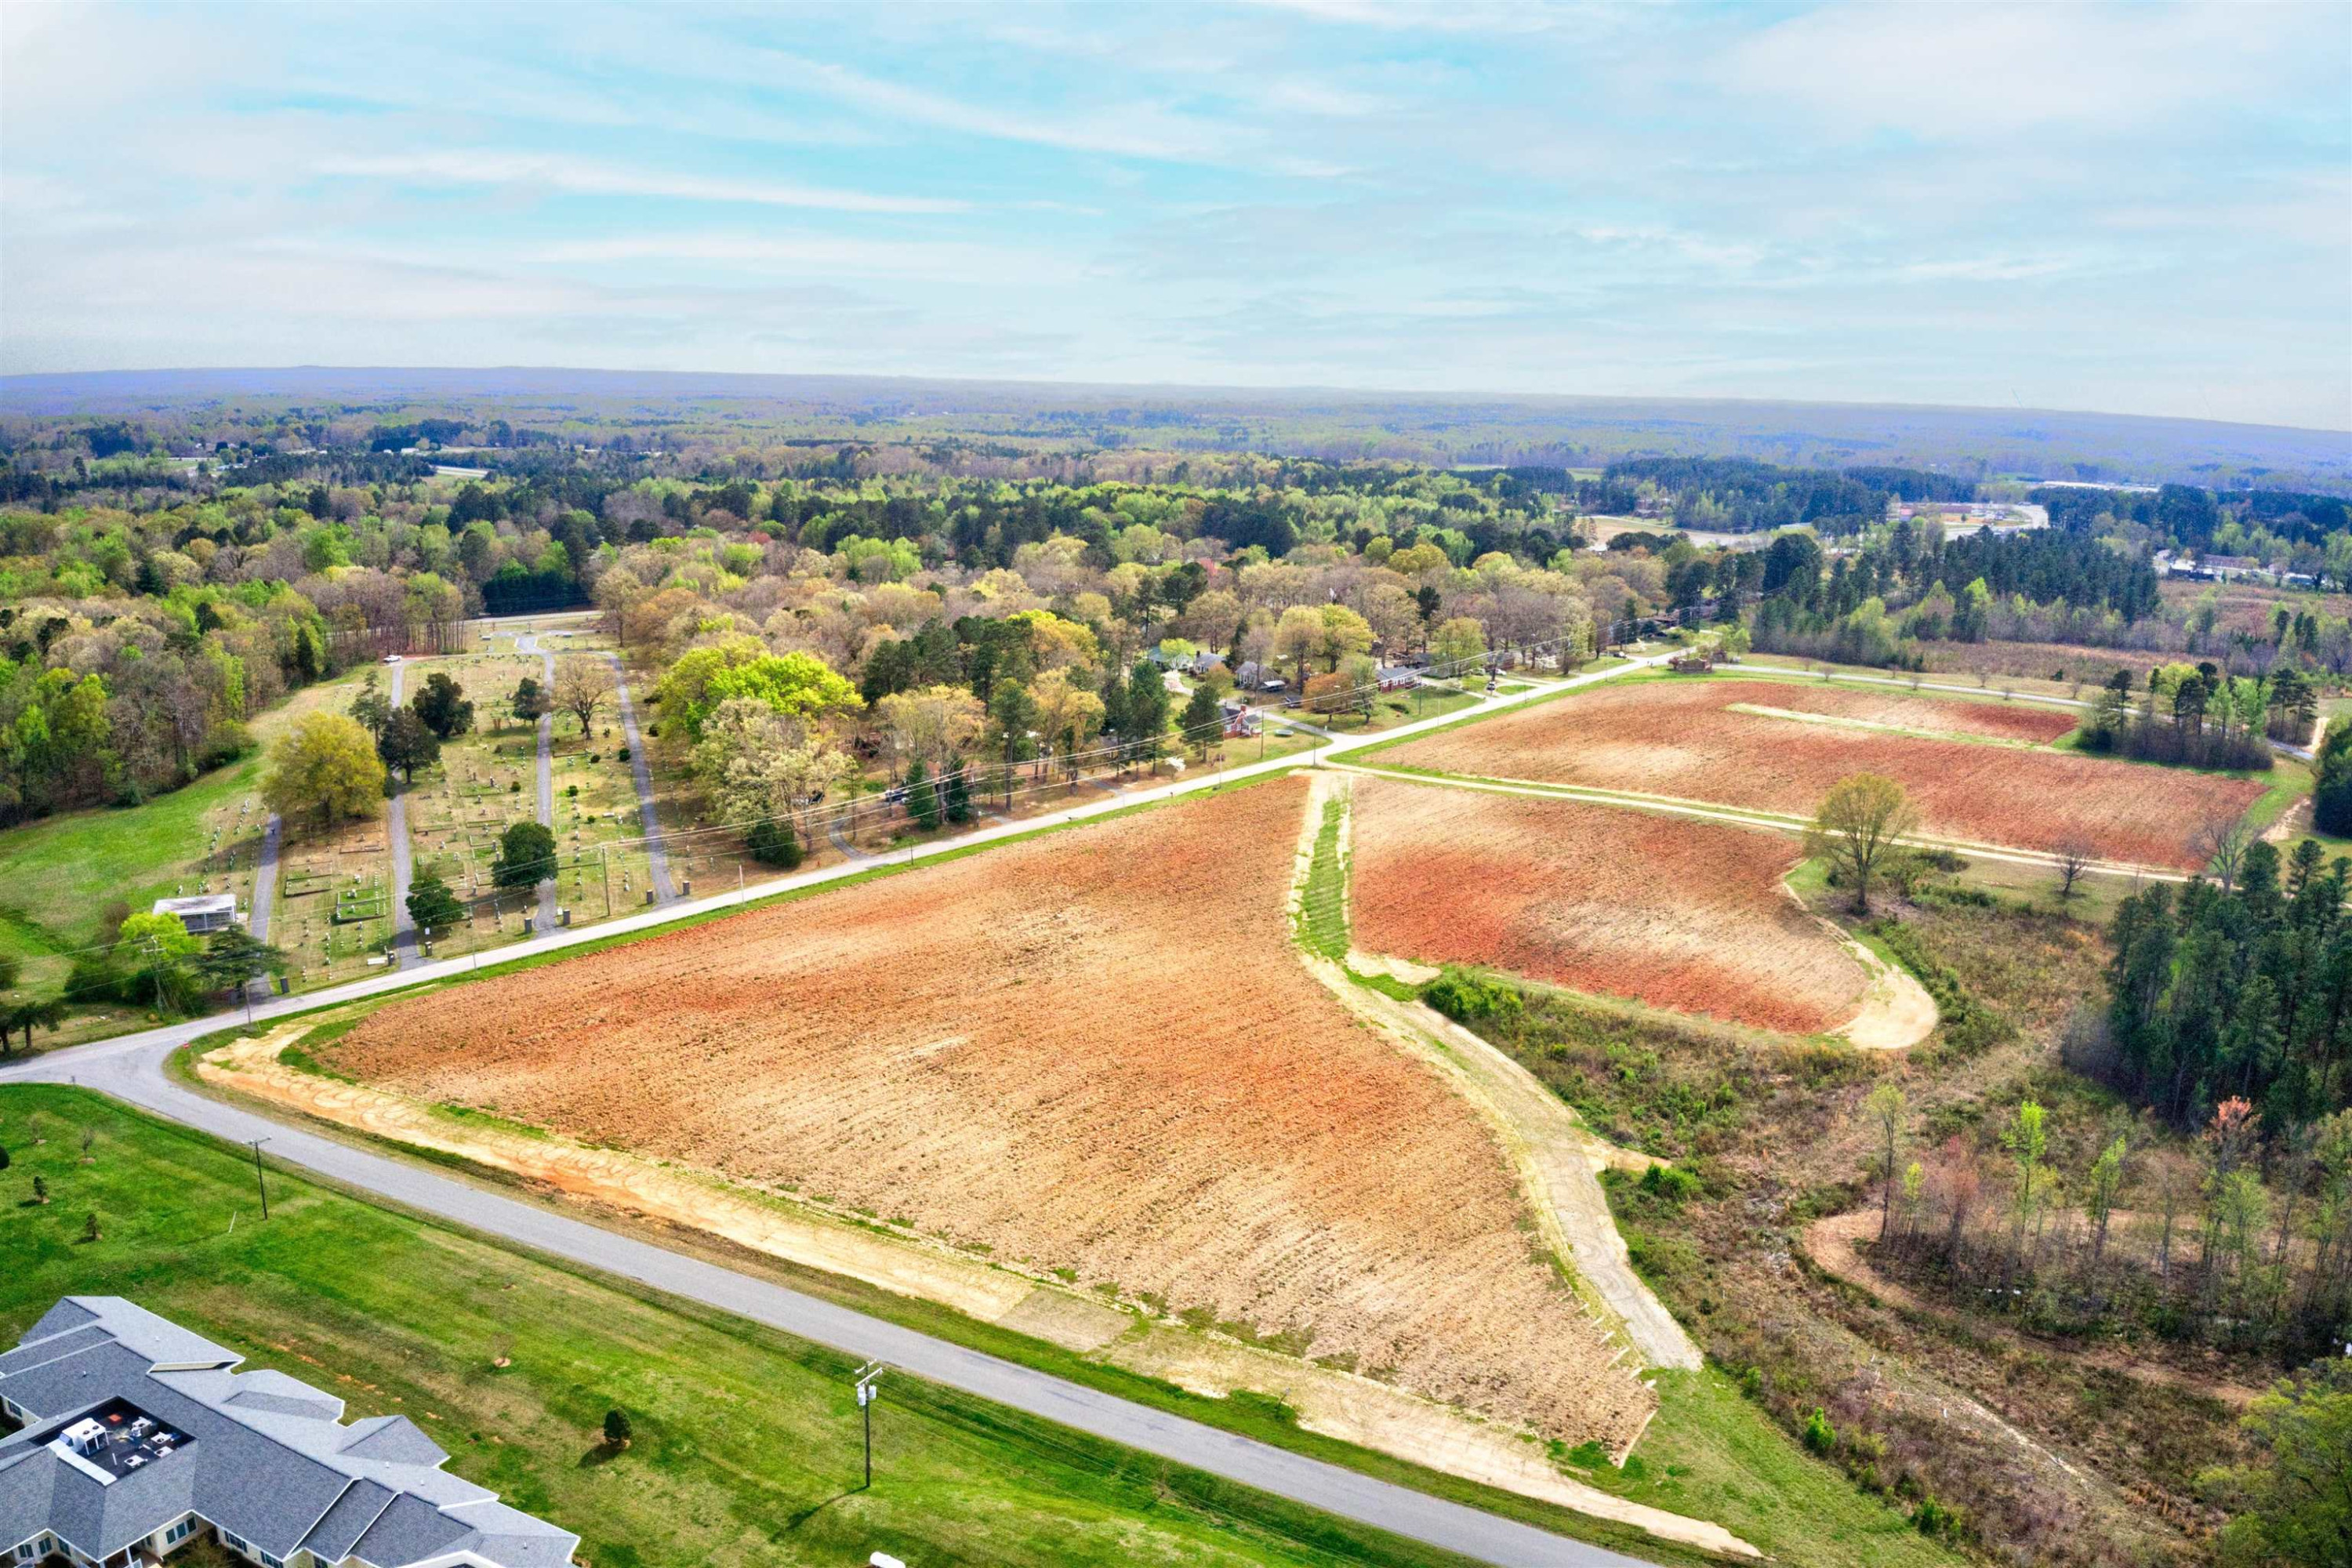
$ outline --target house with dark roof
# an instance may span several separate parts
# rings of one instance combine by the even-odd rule
[[[276,1371],[237,1372],[243,1357],[118,1297],[65,1297],[0,1359],[0,1411],[18,1428],[0,1441],[0,1566],[15,1568],[61,1562],[80,1568],[125,1568],[159,1562],[189,1541],[207,1534],[239,1557],[269,1568],[569,1568],[579,1538],[499,1502],[496,1494],[442,1470],[448,1455],[405,1415],[343,1422],[343,1401]]]

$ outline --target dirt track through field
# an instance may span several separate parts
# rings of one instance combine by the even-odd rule
[[[1653,681],[1584,693],[1417,740],[1381,756],[1381,763],[1462,774],[1622,790],[1808,817],[1833,783],[1855,772],[1881,773],[1906,784],[1927,834],[2045,851],[2073,832],[2087,836],[2103,859],[2193,870],[2202,860],[2189,843],[2201,823],[2241,816],[2264,791],[2261,783],[2182,769],[1731,711],[1736,703],[2017,740],[2067,719],[2044,708],[1936,700],[1770,680],[1707,679],[1678,683]]]
[[[1866,1207],[1819,1219],[1807,1227],[1801,1241],[1805,1253],[1822,1270],[1864,1289],[1883,1302],[1933,1319],[1955,1316],[1879,1271],[1856,1246],[1864,1237],[1876,1237],[1882,1221],[1879,1212]],[[2224,1379],[2210,1378],[2105,1346],[2068,1344],[2065,1353],[2076,1361],[2094,1363],[2130,1377],[2179,1388],[2243,1409],[2257,1394],[2257,1391]]]
[[[461,1103],[752,1183],[782,1186],[1009,1260],[1262,1334],[1307,1335],[1307,1354],[1346,1358],[1404,1388],[1577,1440],[1622,1447],[1655,1403],[1532,1246],[1525,1202],[1486,1129],[1439,1076],[1356,1021],[1299,967],[1283,910],[1306,783],[1291,778],[993,851],[981,857],[383,1008],[323,1053],[335,1068],[417,1100]]]

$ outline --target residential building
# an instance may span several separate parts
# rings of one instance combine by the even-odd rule
[[[207,1536],[261,1568],[569,1568],[579,1538],[499,1502],[496,1494],[441,1469],[448,1455],[404,1415],[343,1422],[343,1401],[276,1371],[236,1372],[243,1357],[119,1297],[64,1297],[0,1361],[0,1413],[21,1426],[0,1442],[0,1563],[14,1568],[64,1562],[77,1568],[130,1568],[160,1561],[190,1541]]]

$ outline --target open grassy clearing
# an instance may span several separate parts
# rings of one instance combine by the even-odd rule
[[[26,961],[22,995],[54,995],[66,981],[71,952],[96,944],[108,910],[118,903],[142,912],[158,897],[230,891],[249,910],[267,817],[258,795],[268,744],[296,721],[314,711],[341,712],[372,667],[363,666],[297,692],[284,704],[253,721],[257,751],[178,790],[134,806],[89,810],[49,817],[0,833],[0,949]],[[289,901],[280,892],[270,938],[314,985],[367,972],[353,956],[354,932],[288,912]],[[372,827],[379,847],[384,833],[380,820],[315,841],[292,824],[283,839],[281,868],[309,856],[322,877],[330,864],[366,883],[389,877],[387,861],[342,854]],[[127,1026],[121,1009],[110,1005],[75,1019],[54,1037],[58,1044]]]
[[[1808,816],[1837,779],[1860,771],[1884,773],[1906,784],[1928,832],[1973,842],[2044,850],[2074,832],[2087,836],[2104,858],[2192,869],[2200,860],[2189,843],[2199,824],[2242,814],[2265,793],[2263,784],[2222,774],[2137,765],[2074,754],[1848,729],[1728,710],[1738,703],[1786,707],[1798,699],[1785,681],[1717,679],[1686,682],[1637,679],[1413,740],[1381,755],[1385,762],[1454,773],[1584,785]],[[1899,693],[1823,686],[1806,700],[1859,718],[1898,702],[1916,721],[1927,700]],[[2018,710],[1959,703],[1947,710],[1950,728],[2013,722]]]
[[[9,1342],[61,1293],[119,1293],[349,1401],[349,1416],[407,1414],[453,1455],[450,1468],[583,1534],[582,1557],[595,1568],[856,1563],[877,1548],[924,1563],[1453,1563],[1459,1561],[904,1376],[887,1378],[875,1420],[877,1485],[858,1491],[859,1433],[846,1357],[719,1314],[598,1279],[273,1172],[270,1222],[259,1224],[253,1171],[245,1152],[80,1091],[26,1085],[0,1089],[0,1137],[13,1152],[12,1189],[42,1175],[53,1203],[0,1205],[0,1329]],[[617,1455],[601,1447],[598,1422],[616,1404],[632,1415],[636,1441]],[[89,1212],[101,1214],[103,1240],[78,1240]],[[95,1132],[94,1163],[79,1163],[82,1128]]]

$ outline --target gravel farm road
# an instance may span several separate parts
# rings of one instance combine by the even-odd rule
[[[1432,1545],[1508,1568],[1640,1568],[1638,1560],[1167,1414],[476,1186],[422,1166],[343,1144],[191,1090],[167,1074],[166,1058],[182,1045],[236,1022],[218,1016],[67,1047],[0,1068],[0,1082],[74,1082],[234,1142],[266,1138],[271,1158],[474,1230],[669,1292],[1139,1450]],[[556,931],[503,948],[488,965],[479,958],[442,960],[253,1007],[256,1020],[348,1001],[730,907],[856,874],[871,864],[827,868],[767,884],[657,908],[594,927]],[[914,852],[912,861],[1246,778],[1308,764],[1294,756],[1245,764],[1027,820],[995,824]],[[1476,712],[1492,711],[1664,661],[1663,654],[1487,700]],[[1458,712],[1319,748],[1326,758],[1460,721]]]

